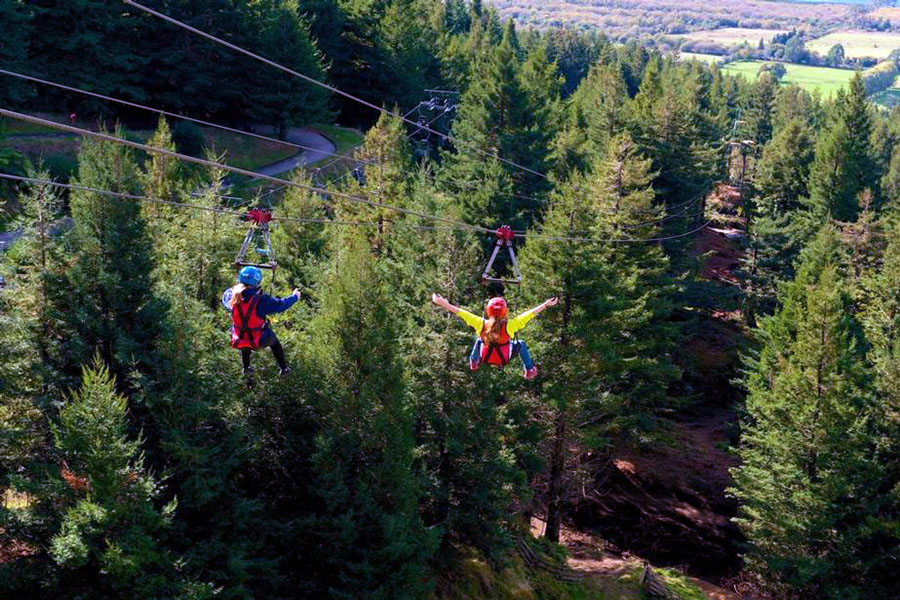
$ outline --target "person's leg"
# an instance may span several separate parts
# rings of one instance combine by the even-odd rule
[[[480,366],[483,342],[479,337],[475,343],[470,354],[469,359],[470,369],[475,370]]]
[[[248,348],[242,348],[240,352],[241,352],[242,367],[245,372],[250,369],[251,366],[250,361],[252,353],[252,350]]]
[[[282,373],[288,371],[285,354],[283,348],[273,330],[269,332],[271,336],[267,341],[267,344],[270,348],[279,368]]]
[[[511,343],[511,359],[518,355],[521,359],[524,367],[528,372],[534,368],[534,364],[526,343],[521,340],[513,340]]]

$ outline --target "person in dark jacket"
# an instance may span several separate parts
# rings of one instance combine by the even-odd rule
[[[283,348],[266,318],[269,315],[284,312],[294,305],[300,298],[300,290],[295,289],[291,296],[283,298],[277,298],[263,293],[259,287],[262,280],[262,272],[258,267],[246,266],[240,270],[237,284],[225,291],[222,297],[222,306],[232,316],[231,339],[231,346],[241,351],[243,373],[251,381],[253,370],[249,361],[253,351],[267,347],[271,349],[279,368],[279,372],[283,376],[289,373],[290,369],[287,365]]]

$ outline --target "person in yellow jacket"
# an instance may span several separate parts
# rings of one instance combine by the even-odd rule
[[[485,319],[452,304],[435,292],[432,296],[432,301],[449,312],[457,315],[467,324],[475,330],[478,337],[469,356],[470,370],[477,370],[482,363],[503,367],[518,355],[521,359],[524,367],[523,376],[527,379],[533,379],[537,374],[537,369],[530,355],[527,345],[524,341],[513,338],[524,326],[545,309],[556,305],[559,300],[555,297],[509,320],[507,302],[501,297],[495,297],[488,302],[485,312],[488,318]]]

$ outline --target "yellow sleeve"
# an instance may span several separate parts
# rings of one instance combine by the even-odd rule
[[[528,311],[523,313],[510,320],[507,325],[507,331],[510,336],[514,336],[519,331],[537,315],[532,309]]]
[[[481,334],[483,328],[484,322],[483,318],[467,311],[463,309],[459,309],[458,315],[464,322],[475,330],[477,335]]]

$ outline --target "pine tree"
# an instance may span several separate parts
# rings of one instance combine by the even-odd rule
[[[522,81],[513,27],[507,27],[502,42],[476,65],[469,87],[462,97],[458,116],[453,126],[453,135],[467,143],[446,156],[442,179],[453,192],[466,199],[466,218],[478,223],[505,223],[518,227],[529,224],[539,207],[529,198],[547,191],[547,182],[538,176],[483,154],[488,151],[539,173],[546,171],[548,118],[554,113],[546,110],[546,104],[556,99],[559,85],[544,58],[533,58],[526,79]]]
[[[571,98],[569,108],[569,120],[559,134],[554,154],[560,173],[566,173],[575,167],[583,173],[603,153],[610,137],[623,129],[626,121],[626,107],[627,93],[625,81],[618,66],[612,65],[597,64],[591,70]]]
[[[556,542],[567,500],[570,452],[574,445],[599,454],[608,450],[610,436],[628,438],[650,427],[664,394],[666,383],[677,375],[665,358],[671,341],[662,323],[668,311],[664,273],[667,262],[659,247],[642,245],[625,250],[616,246],[560,242],[538,238],[528,242],[520,261],[530,274],[524,292],[531,301],[558,294],[560,306],[542,315],[527,339],[532,340],[543,371],[540,391],[542,403],[552,408],[544,418],[549,422],[547,492],[548,520],[546,536]],[[542,224],[542,233],[551,236],[621,238],[624,225],[637,225],[653,212],[650,161],[641,157],[627,135],[611,139],[606,156],[595,165],[593,176],[579,185],[576,178],[553,202]],[[651,225],[639,225],[639,238],[659,228]]]
[[[140,452],[141,440],[129,439],[125,397],[116,394],[114,380],[106,368],[96,364],[83,372],[81,388],[59,412],[59,424],[54,426],[54,440],[64,462],[59,483],[68,485],[71,489],[59,511],[59,530],[49,543],[49,555],[63,570],[61,587],[76,596],[79,589],[95,593],[148,595],[177,590],[173,560],[158,543],[158,536],[170,523],[177,503],[173,500],[159,508],[160,485],[146,472]]]
[[[532,406],[521,395],[510,390],[508,379],[486,368],[472,374],[466,359],[473,342],[472,331],[457,318],[431,305],[431,294],[436,292],[477,312],[474,303],[481,302],[483,294],[477,279],[483,264],[481,245],[470,233],[445,229],[423,232],[411,227],[399,227],[388,243],[394,269],[389,278],[390,289],[404,301],[401,343],[414,405],[417,456],[425,473],[422,508],[425,525],[442,531],[441,549],[434,559],[437,571],[454,569],[461,548],[476,548],[491,558],[500,559],[509,548],[509,531],[518,525],[509,508],[514,501],[525,502],[525,471],[535,472],[534,444],[520,451],[525,442],[519,425]],[[437,194],[425,180],[419,179],[413,193],[414,208],[430,214],[456,214],[450,200]]]
[[[313,517],[312,534],[329,547],[327,556],[317,557],[321,562],[320,582],[333,597],[412,598],[421,596],[427,587],[425,564],[433,551],[436,538],[424,530],[418,511],[420,491],[413,465],[412,421],[408,406],[406,384],[397,354],[398,332],[390,298],[366,240],[350,232],[334,257],[328,282],[321,294],[322,310],[312,326],[319,343],[318,358],[328,376],[330,392],[320,414],[324,424],[312,459],[316,472],[315,485],[322,509]]]
[[[73,234],[74,256],[70,267],[54,294],[54,315],[63,325],[67,338],[61,349],[66,370],[88,361],[96,350],[119,378],[135,368],[152,373],[154,343],[159,334],[160,320],[166,310],[165,303],[153,294],[151,275],[153,268],[151,245],[139,203],[85,191],[74,192],[70,202],[74,226]],[[78,184],[82,186],[140,195],[140,175],[132,153],[119,144],[85,141],[79,154]]]
[[[827,227],[806,250],[795,281],[787,285],[780,296],[782,308],[776,315],[764,320],[758,333],[763,346],[751,362],[746,382],[749,393],[741,454],[743,464],[733,471],[742,506],[738,522],[749,541],[748,566],[805,596],[828,598],[864,597],[868,583],[863,575],[866,549],[878,534],[871,529],[870,520],[879,505],[877,497],[883,475],[872,451],[871,434],[875,416],[871,381],[864,362],[865,342],[851,308],[852,302],[848,281],[840,274],[839,249],[834,230]]]
[[[257,34],[258,42],[254,44],[265,57],[319,81],[325,79],[320,53],[311,39],[308,25],[298,13],[300,0],[259,0],[245,4],[244,22]],[[272,71],[255,66],[245,72],[248,99],[245,114],[256,121],[270,124],[276,127],[280,137],[284,140],[289,126],[299,126],[329,120],[329,92],[323,88],[303,81],[295,77],[273,77]]]
[[[751,137],[758,147],[764,145],[771,139],[773,127],[772,121],[778,83],[770,72],[766,72],[761,75],[751,87],[749,100],[746,113],[746,120],[751,133]]]
[[[33,13],[31,8],[26,5],[22,0],[13,0],[0,4],[0,22],[5,24],[5,33],[0,43],[0,63],[4,64],[6,69],[25,73],[31,37]],[[32,97],[34,93],[29,84],[23,80],[9,78],[0,91],[0,102],[7,106],[18,105]]]
[[[846,95],[839,95],[834,108],[829,129],[819,137],[816,148],[816,159],[811,171],[810,188],[812,205],[819,215],[828,215],[840,221],[854,221],[857,215],[859,194],[866,189],[874,189],[877,179],[871,154],[870,141],[872,125],[871,120],[871,109],[867,101],[861,77],[857,74],[851,81],[850,92]]]

